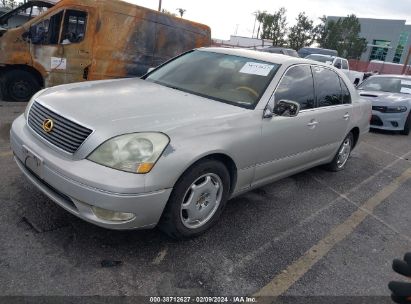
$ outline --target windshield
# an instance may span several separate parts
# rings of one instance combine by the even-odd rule
[[[307,59],[316,61],[324,63],[332,63],[334,59],[335,58],[331,56],[317,55],[307,55],[309,56],[305,57]]]
[[[360,90],[375,91],[395,93],[411,94],[411,79],[395,77],[371,77],[362,83],[358,88]]]
[[[168,87],[198,95],[245,108],[254,108],[260,99],[280,65],[276,64],[248,58],[205,51],[192,51],[170,62],[149,74],[145,79]]]
[[[54,4],[48,2],[38,1],[30,1],[20,6],[15,9],[0,16],[0,26],[7,28],[13,28],[18,27],[23,24],[27,22],[33,18],[47,11]]]

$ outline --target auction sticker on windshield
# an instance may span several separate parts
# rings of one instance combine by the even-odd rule
[[[253,62],[247,62],[242,68],[239,72],[241,73],[257,75],[262,76],[268,76],[269,72],[270,73],[274,66],[272,65],[259,63]]]

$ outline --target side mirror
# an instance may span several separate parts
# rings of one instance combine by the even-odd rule
[[[274,107],[273,113],[276,115],[280,116],[289,117],[294,117],[298,115],[300,111],[300,104],[294,101],[286,100],[279,100]]]

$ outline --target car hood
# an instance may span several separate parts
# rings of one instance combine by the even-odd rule
[[[139,79],[130,79],[88,82],[58,86],[47,90],[35,99],[58,114],[97,131],[105,130],[108,136],[133,132],[156,131],[166,133],[173,129],[183,127],[203,121],[211,121],[239,115],[249,110],[191,94]]]
[[[406,104],[410,102],[411,100],[411,95],[402,94],[396,93],[385,92],[371,91],[365,91],[359,90],[359,93],[361,97],[371,101],[373,105],[382,106],[389,106],[394,105],[396,106]]]

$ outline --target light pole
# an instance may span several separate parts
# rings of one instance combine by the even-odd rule
[[[158,11],[161,12],[162,4],[162,0],[159,0],[159,4]]]
[[[405,75],[409,61],[411,57],[411,45],[408,52],[408,54],[404,63],[403,70],[402,69],[402,74]]]
[[[255,29],[258,13],[259,12],[254,12],[253,14],[255,17],[253,29],[252,38],[254,38]]]

